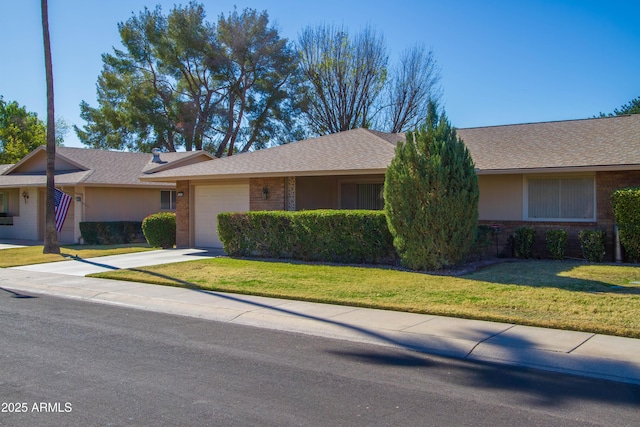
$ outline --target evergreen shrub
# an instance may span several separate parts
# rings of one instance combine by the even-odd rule
[[[142,222],[138,221],[118,221],[114,222],[80,222],[80,232],[85,244],[94,245],[124,244],[133,242],[144,241],[144,237],[142,231]]]
[[[612,201],[612,205],[615,221],[618,226],[620,242],[625,251],[625,255],[629,261],[636,262],[640,261],[640,188],[630,188],[620,189],[613,192],[611,197]]]
[[[552,229],[546,231],[546,245],[551,258],[555,260],[563,260],[566,249],[568,241],[568,232],[563,229]]]
[[[532,258],[533,254],[533,245],[535,241],[536,230],[531,227],[518,227],[514,233],[514,250],[516,258],[527,259]]]
[[[605,252],[605,244],[606,234],[604,230],[581,230],[578,234],[580,244],[584,258],[590,262],[601,262],[604,260]]]
[[[176,214],[171,212],[162,212],[150,215],[145,218],[142,223],[142,230],[146,239],[150,246],[155,247],[159,247],[164,249],[174,247],[176,243]]]
[[[406,142],[398,142],[393,160],[386,171],[384,188],[385,210],[389,229],[393,237],[394,245],[403,265],[414,270],[436,270],[464,262],[476,238],[477,230],[479,190],[474,163],[468,150],[444,114],[438,116],[435,104],[430,102],[425,123],[418,131],[407,133]]]
[[[312,261],[350,263],[392,263],[395,259],[392,238],[388,230],[384,213],[380,211],[350,210],[312,210],[295,212],[283,211],[262,211],[239,213],[222,213],[218,215],[218,234],[226,252],[232,256],[298,259]]]

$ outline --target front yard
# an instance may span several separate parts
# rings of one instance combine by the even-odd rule
[[[468,318],[591,332],[640,338],[640,267],[633,265],[609,265],[567,261],[521,261],[498,264],[461,277],[440,276],[378,268],[317,265],[281,262],[271,262],[225,258],[207,260],[101,273],[93,276],[98,277],[257,295]]]

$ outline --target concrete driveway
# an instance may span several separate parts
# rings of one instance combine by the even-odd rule
[[[46,273],[60,274],[76,276],[84,276],[90,274],[120,269],[133,268],[145,266],[206,259],[226,255],[222,249],[167,249],[165,250],[160,250],[92,258],[82,259],[71,259],[67,261],[39,264],[16,267],[12,267],[13,269]]]

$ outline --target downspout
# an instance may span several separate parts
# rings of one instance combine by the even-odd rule
[[[617,224],[615,224],[613,229],[614,235],[614,254],[615,262],[618,263],[622,263],[623,260],[621,243],[620,241],[619,228]]]

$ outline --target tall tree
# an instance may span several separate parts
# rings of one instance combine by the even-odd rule
[[[385,211],[389,228],[394,238],[394,245],[404,266],[419,270],[435,270],[445,266],[454,265],[463,261],[475,238],[477,225],[479,192],[477,176],[470,153],[449,122],[444,112],[438,116],[435,104],[429,103],[427,119],[423,126],[415,132],[408,132],[406,142],[397,144],[395,155],[386,172],[384,189]]]
[[[48,5],[47,0],[41,0],[42,20],[43,35],[45,62],[47,95],[47,128],[46,142],[47,163],[46,168],[47,182],[46,191],[45,234],[43,253],[47,253],[60,254],[60,249],[57,234],[55,212],[55,149],[56,145],[55,128],[54,99],[54,94],[52,64],[48,18]]]
[[[429,101],[438,101],[441,95],[439,86],[440,76],[439,70],[432,50],[427,50],[424,45],[417,44],[404,51],[400,58],[400,63],[392,70],[384,95],[380,127],[394,133],[417,129],[420,123],[427,116]]]
[[[640,96],[634,99],[633,99],[628,103],[621,106],[620,109],[615,108],[613,113],[605,114],[601,112],[598,117],[609,117],[627,115],[636,114],[640,114]]]
[[[21,107],[17,102],[5,102],[0,95],[0,164],[7,164],[16,163],[30,152],[40,146],[46,144],[46,125],[37,117],[36,113],[28,112],[25,107]]]
[[[299,37],[300,67],[306,79],[304,103],[304,111],[309,125],[316,134],[334,133],[360,127],[369,127],[375,114],[374,108],[376,100],[382,89],[387,77],[387,66],[388,58],[383,36],[370,27],[352,37],[345,28],[326,25],[314,27],[309,26],[303,29]]]
[[[103,70],[98,80],[98,108],[90,107],[85,101],[81,105],[81,115],[88,123],[81,129],[75,127],[78,137],[85,144],[96,148],[127,149],[134,151],[147,151],[157,146],[167,151],[206,149],[219,156],[262,146],[272,140],[285,140],[294,127],[293,101],[289,95],[293,75],[296,71],[296,56],[288,41],[281,38],[274,27],[270,26],[267,13],[249,9],[220,16],[216,25],[206,21],[203,6],[191,1],[186,7],[175,7],[166,17],[158,6],[153,10],[147,9],[118,26],[124,49],[103,55]]]

